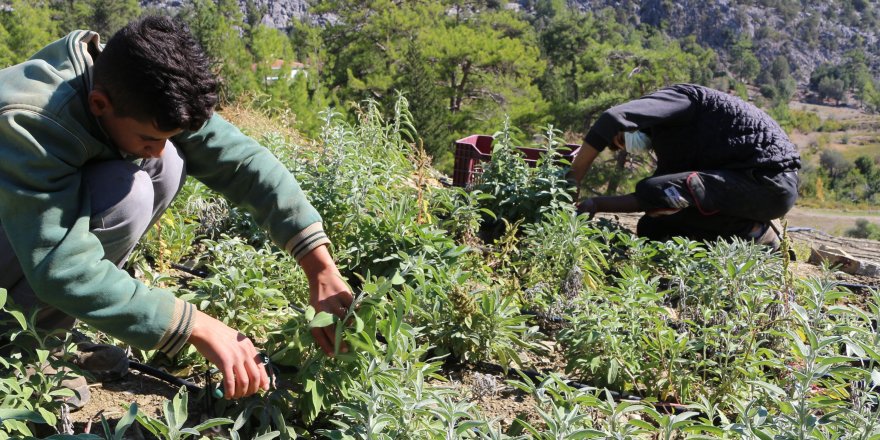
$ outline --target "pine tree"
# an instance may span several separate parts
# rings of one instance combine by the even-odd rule
[[[10,48],[8,44],[9,42],[9,33],[3,24],[3,20],[0,20],[0,68],[6,67],[14,64],[17,58],[14,52]]]
[[[51,42],[61,37],[56,22],[52,20],[54,12],[46,2],[30,2],[23,0],[13,0],[8,9],[0,13],[0,24],[5,30],[4,39],[6,50],[0,52],[0,56],[10,57],[9,64],[14,64],[22,62]]]
[[[236,0],[195,0],[181,11],[180,16],[187,22],[192,32],[202,45],[209,56],[213,58],[218,65],[218,69],[222,84],[221,92],[226,101],[232,100],[246,92],[257,89],[257,79],[251,68],[253,60],[242,38],[242,33],[245,27],[244,16]]]
[[[88,29],[99,33],[104,41],[108,40],[115,32],[143,13],[138,0],[54,0],[51,5],[57,12],[56,19],[62,32],[70,32],[76,29]]]

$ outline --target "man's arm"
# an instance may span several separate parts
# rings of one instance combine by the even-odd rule
[[[600,152],[601,151],[586,142],[581,148],[573,161],[568,175],[568,179],[573,182],[578,188],[581,182]]]
[[[352,301],[352,297],[327,248],[329,241],[323,229],[320,216],[308,201],[293,175],[271,152],[218,115],[214,115],[200,131],[183,134],[173,139],[187,156],[187,168],[191,175],[222,194],[234,203],[247,209],[262,227],[266,229],[274,243],[294,256],[306,273],[310,286],[310,302],[315,309],[343,317]],[[316,341],[327,354],[333,354],[333,328],[329,327],[314,332]]]
[[[606,196],[587,199],[578,206],[578,213],[588,213],[592,215],[598,212],[615,212],[619,213],[636,212],[644,211],[644,210],[635,194],[629,194],[618,196]]]
[[[202,129],[195,132],[186,132],[171,139],[186,157],[187,173],[221,194],[233,204],[247,210],[268,234],[273,243],[290,253],[299,261],[310,251],[329,241],[323,229],[320,215],[309,202],[294,176],[269,150],[215,113]]]

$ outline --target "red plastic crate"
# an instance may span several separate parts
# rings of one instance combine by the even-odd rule
[[[494,137],[487,135],[472,135],[455,141],[453,180],[453,186],[466,187],[475,184],[479,176],[483,172],[481,163],[491,159]],[[546,153],[546,149],[539,148],[517,147],[519,151],[523,153],[526,163],[530,166],[534,167],[541,156]],[[563,158],[571,162],[579,151],[581,145],[573,144],[564,144],[568,151],[561,151]]]

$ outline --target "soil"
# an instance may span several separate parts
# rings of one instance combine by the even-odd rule
[[[488,364],[463,365],[447,365],[441,373],[450,381],[440,385],[455,390],[459,396],[467,396],[488,420],[497,422],[504,429],[510,427],[517,418],[534,425],[543,423],[534,409],[538,406],[534,397],[510,385],[507,381],[524,381],[512,365],[505,375],[498,365]],[[555,372],[562,374],[565,364],[562,354],[553,339],[542,342],[547,351],[541,356],[530,353],[520,353],[523,364],[522,371],[542,373]]]
[[[487,419],[496,421],[505,429],[511,426],[516,418],[520,418],[533,425],[539,420],[534,410],[537,405],[533,397],[522,392],[506,383],[507,377],[501,373],[491,374],[463,368],[446,372],[446,376],[450,381],[443,386],[455,391],[457,396],[467,396]],[[484,383],[488,381],[497,385],[493,388],[485,391],[479,386],[475,386],[475,383]],[[482,391],[473,391],[478,388]]]
[[[127,410],[126,406],[136,403],[141,411],[152,417],[161,417],[165,400],[173,398],[177,390],[161,380],[132,372],[121,379],[116,381],[90,384],[91,397],[87,403],[82,409],[69,413],[69,420],[72,424],[74,433],[90,433],[98,435],[105,435],[101,423],[102,416],[107,420],[112,429]],[[139,425],[135,422],[128,431],[125,438],[137,439],[144,438]]]

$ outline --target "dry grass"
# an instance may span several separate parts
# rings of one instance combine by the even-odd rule
[[[821,105],[798,102],[792,102],[789,108],[802,111],[807,111],[815,113],[819,116],[821,120],[851,120],[863,121],[876,120],[877,116],[867,114],[858,109],[844,106],[837,106]]]
[[[296,115],[289,111],[272,116],[268,115],[264,111],[254,108],[254,100],[242,99],[237,102],[225,105],[218,111],[226,120],[235,125],[244,133],[258,140],[267,133],[276,133],[282,136],[286,143],[303,146],[312,145],[311,141],[305,137],[295,128],[296,124]]]
[[[873,158],[880,156],[880,144],[876,143],[864,144],[853,144],[851,143],[846,145],[835,146],[836,150],[841,152],[844,157],[849,160],[853,160],[861,156],[865,156]]]
[[[880,225],[880,212],[876,211],[876,207],[872,210],[860,210],[849,208],[840,207],[836,209],[819,209],[807,207],[799,201],[798,205],[787,214],[786,218],[790,227],[807,227],[823,231],[833,235],[842,236],[846,231],[855,227],[856,223],[859,219],[864,219],[872,223]]]

